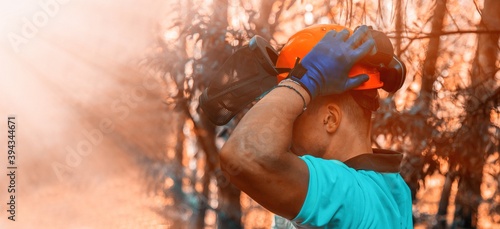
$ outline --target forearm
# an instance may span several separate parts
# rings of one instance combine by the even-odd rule
[[[296,156],[289,152],[292,136],[293,125],[295,120],[303,111],[304,103],[300,95],[292,89],[284,87],[278,87],[269,93],[253,107],[247,113],[237,126],[222,149],[220,155],[221,168],[233,184],[263,206],[273,212],[280,215],[291,219],[297,215],[306,196],[309,173],[306,164]],[[308,93],[300,86],[291,82],[281,83],[295,88],[304,98],[307,104],[310,99]]]
[[[262,166],[266,166],[266,164],[276,165],[282,155],[288,152],[291,141],[292,135],[293,124],[296,118],[303,112],[304,102],[299,94],[292,89],[284,87],[277,87],[250,109],[240,122],[223,148],[221,155],[222,164],[227,160],[236,161],[244,165],[251,163],[258,163]],[[306,90],[300,86],[292,82],[283,82],[282,85],[286,85],[294,87],[304,98],[307,105],[310,100],[309,96]]]

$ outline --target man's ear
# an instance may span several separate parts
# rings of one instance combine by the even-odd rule
[[[336,104],[332,103],[327,105],[327,113],[324,117],[323,123],[327,132],[331,134],[333,134],[339,128],[341,120],[342,120],[342,113],[341,108]]]

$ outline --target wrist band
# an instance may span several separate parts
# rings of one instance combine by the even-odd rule
[[[291,82],[297,85],[302,87],[302,85],[298,82],[297,81],[290,78],[287,78],[281,81],[282,82]]]
[[[293,76],[288,76],[290,77],[286,78],[280,82],[291,82],[298,85],[299,86],[305,89],[308,94],[311,97],[309,98],[313,98],[313,97],[309,91],[309,89],[298,80],[300,79],[297,79],[297,78]]]
[[[294,91],[300,96],[303,101],[304,107],[303,105],[303,109],[300,115],[304,112],[307,108],[306,102],[304,97],[298,90],[291,86],[287,85],[280,84],[276,86],[275,87],[275,88],[282,87],[288,88],[293,90]]]

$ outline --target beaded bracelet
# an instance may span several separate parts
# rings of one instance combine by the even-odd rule
[[[287,85],[280,84],[276,86],[275,87],[275,88],[282,87],[288,88],[293,90],[294,91],[300,96],[303,101],[304,107],[303,105],[303,109],[301,113],[302,114],[307,108],[306,102],[304,97],[298,90],[291,86]]]
[[[298,82],[290,78],[287,78],[281,81],[282,82],[291,82],[297,85],[302,87],[302,85]]]

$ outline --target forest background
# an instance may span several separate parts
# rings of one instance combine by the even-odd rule
[[[376,113],[372,134],[373,146],[403,152],[405,156],[401,173],[413,192],[415,224],[438,228],[474,228],[479,225],[488,228],[500,222],[499,188],[500,90],[499,58],[500,2],[495,0],[473,1],[419,0],[397,1],[376,0],[370,1],[292,1],[282,0],[272,1],[216,0],[211,1],[179,1],[170,20],[163,25],[157,51],[147,63],[161,73],[167,85],[166,104],[178,117],[175,142],[166,157],[159,155],[173,172],[160,175],[159,181],[169,180],[162,189],[166,195],[174,199],[172,209],[184,206],[192,213],[192,223],[201,229],[211,215],[217,219],[210,224],[223,228],[240,228],[244,225],[269,225],[269,219],[261,220],[265,211],[225,180],[218,168],[218,150],[236,124],[237,120],[223,127],[214,127],[199,113],[198,96],[227,57],[255,35],[261,35],[278,50],[290,35],[309,25],[334,23],[353,28],[364,23],[386,33],[394,44],[395,54],[406,63],[408,74],[404,87],[394,94],[382,94],[382,106]]]
[[[500,228],[500,56],[499,47],[500,25],[500,1],[494,0],[231,0],[41,0],[0,1],[0,120],[0,147],[7,147],[7,116],[15,115],[18,122],[16,134],[17,176],[17,221],[7,220],[6,204],[0,204],[0,228],[270,228],[273,215],[230,184],[219,169],[218,152],[243,114],[225,126],[215,127],[199,111],[198,97],[213,75],[230,55],[255,35],[261,35],[278,50],[291,35],[311,24],[332,23],[352,28],[364,23],[390,36],[396,53],[406,64],[408,71],[406,82],[396,94],[387,94],[381,91],[382,102],[373,122],[373,147],[392,149],[405,154],[401,172],[412,191],[414,221],[417,228]],[[0,203],[8,202],[8,179],[0,179]],[[7,153],[0,153],[0,171],[5,172]]]

